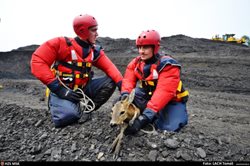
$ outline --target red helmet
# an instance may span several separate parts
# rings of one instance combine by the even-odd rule
[[[98,24],[96,20],[93,16],[87,15],[88,14],[83,15],[79,14],[81,15],[75,17],[73,23],[73,27],[75,32],[80,38],[85,40],[88,39],[89,35],[89,28],[99,25]]]
[[[160,45],[160,40],[161,40],[160,36],[158,32],[154,30],[146,30],[148,31],[143,31],[138,37],[136,40],[136,46],[145,45],[153,45],[154,47],[154,54],[158,53]]]

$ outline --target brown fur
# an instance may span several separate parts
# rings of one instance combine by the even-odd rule
[[[114,159],[118,158],[120,150],[121,145],[121,141],[124,135],[124,132],[127,127],[128,127],[128,122],[131,126],[132,125],[135,119],[140,115],[140,111],[132,102],[134,98],[135,92],[135,90],[133,90],[130,94],[125,100],[121,101],[119,101],[113,106],[112,111],[112,118],[110,122],[110,126],[119,125],[120,129],[121,129],[120,132],[116,138],[113,142],[111,146],[110,152],[114,152]]]

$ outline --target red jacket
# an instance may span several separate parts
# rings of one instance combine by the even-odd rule
[[[80,62],[90,62],[92,67],[92,65],[100,69],[104,72],[116,83],[117,83],[122,80],[122,76],[118,69],[105,54],[103,50],[100,50],[100,53],[97,59],[89,58],[93,55],[94,49],[95,48],[90,48],[90,52],[86,58],[83,58],[83,47],[80,46],[75,39],[71,38],[69,38],[72,44],[72,48],[68,46],[64,37],[58,37],[48,41],[41,45],[40,46],[33,54],[31,60],[31,70],[32,74],[38,78],[40,80],[46,85],[47,85],[56,79],[54,74],[50,69],[52,65],[55,61],[58,61],[67,62],[72,60],[71,53],[71,49],[73,48],[75,50],[77,57],[77,61]],[[82,82],[81,83],[87,82],[87,79],[82,78]]]
[[[143,71],[145,64],[145,62],[140,60],[140,56],[138,56],[131,61],[127,67],[122,84],[121,93],[126,92],[131,92],[131,91],[136,85],[138,80],[154,81],[156,84],[155,90],[154,90],[151,98],[148,102],[146,107],[156,112],[158,112],[165,107],[168,103],[169,102],[175,98],[176,98],[177,90],[180,80],[180,66],[175,60],[170,57],[166,56],[161,56],[161,59],[156,64],[152,64],[150,70],[150,75],[145,78],[143,76]]]

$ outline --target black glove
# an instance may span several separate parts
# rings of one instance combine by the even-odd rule
[[[134,124],[133,122],[132,126],[129,126],[125,129],[124,134],[127,135],[133,135],[137,133],[140,129],[144,127],[148,124],[150,123],[150,119],[146,116],[144,115],[140,115],[136,120],[135,118]]]
[[[129,93],[125,92],[126,93],[123,93],[117,98],[113,101],[113,107],[118,101],[125,100],[129,95]]]
[[[116,84],[117,86],[119,91],[121,91],[122,81],[120,81]]]
[[[119,101],[125,100],[129,95],[129,93],[124,93],[119,97]]]
[[[82,95],[78,93],[77,93],[70,89],[68,89],[62,85],[60,83],[58,79],[56,79],[56,80],[47,85],[47,86],[50,90],[50,91],[54,93],[59,97],[63,99],[65,99],[75,103],[80,101],[80,100],[82,97]]]

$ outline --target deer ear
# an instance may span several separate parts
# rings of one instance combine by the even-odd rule
[[[122,103],[128,103],[129,97],[130,96],[126,96],[123,100]]]
[[[135,89],[133,89],[129,95],[128,99],[129,97],[128,102],[128,103],[132,103],[134,99],[135,95]]]

